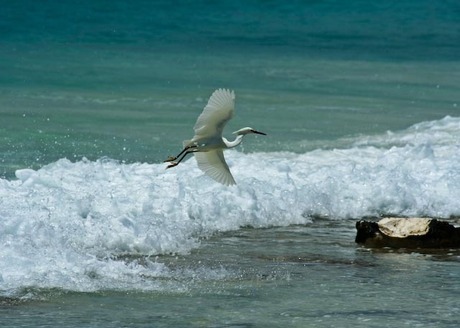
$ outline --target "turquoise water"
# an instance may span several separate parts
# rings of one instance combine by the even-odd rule
[[[425,252],[363,249],[354,243],[355,220],[385,215],[434,216],[458,225],[460,178],[460,62],[460,6],[454,1],[384,2],[349,1],[346,5],[333,1],[289,2],[232,2],[216,4],[205,2],[92,1],[84,2],[20,1],[5,5],[0,14],[0,242],[0,322],[3,327],[35,326],[98,327],[279,327],[385,326],[456,327],[459,312],[458,251]],[[268,137],[247,137],[242,146],[225,154],[238,186],[225,188],[202,174],[193,158],[166,172],[163,159],[179,151],[183,140],[192,137],[194,123],[212,92],[223,86],[236,92],[236,114],[226,129],[226,134],[248,125],[267,133]]]

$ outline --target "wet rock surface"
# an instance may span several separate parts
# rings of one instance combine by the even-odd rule
[[[356,223],[357,234],[355,240],[356,243],[369,247],[378,248],[384,247],[399,248],[460,248],[460,228],[454,226],[448,222],[436,219],[428,218],[401,218],[393,217],[381,219],[379,222],[371,221],[361,220]]]

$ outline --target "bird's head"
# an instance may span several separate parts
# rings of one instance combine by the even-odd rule
[[[253,133],[254,134],[266,135],[265,133],[258,131],[250,127],[245,127],[233,132],[233,134],[240,135],[244,135]]]

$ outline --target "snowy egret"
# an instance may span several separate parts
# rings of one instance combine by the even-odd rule
[[[232,133],[237,135],[234,141],[229,141],[225,138],[221,136],[225,125],[233,117],[235,96],[234,92],[226,89],[217,89],[210,97],[207,104],[197,120],[194,127],[195,135],[191,140],[185,140],[183,144],[184,148],[178,155],[169,157],[165,162],[170,162],[167,168],[171,168],[179,164],[188,154],[193,153],[197,161],[199,168],[209,176],[218,182],[228,186],[236,184],[223,155],[223,149],[236,147],[241,143],[244,136],[251,133],[255,134],[266,135],[265,133],[257,131],[249,127],[245,127]]]

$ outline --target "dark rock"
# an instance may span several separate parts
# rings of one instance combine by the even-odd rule
[[[447,222],[435,219],[423,218],[386,218],[377,222],[360,220],[356,224],[357,234],[354,242],[370,247],[377,248],[381,247],[402,248],[416,249],[417,248],[460,248],[460,228],[457,228]]]

